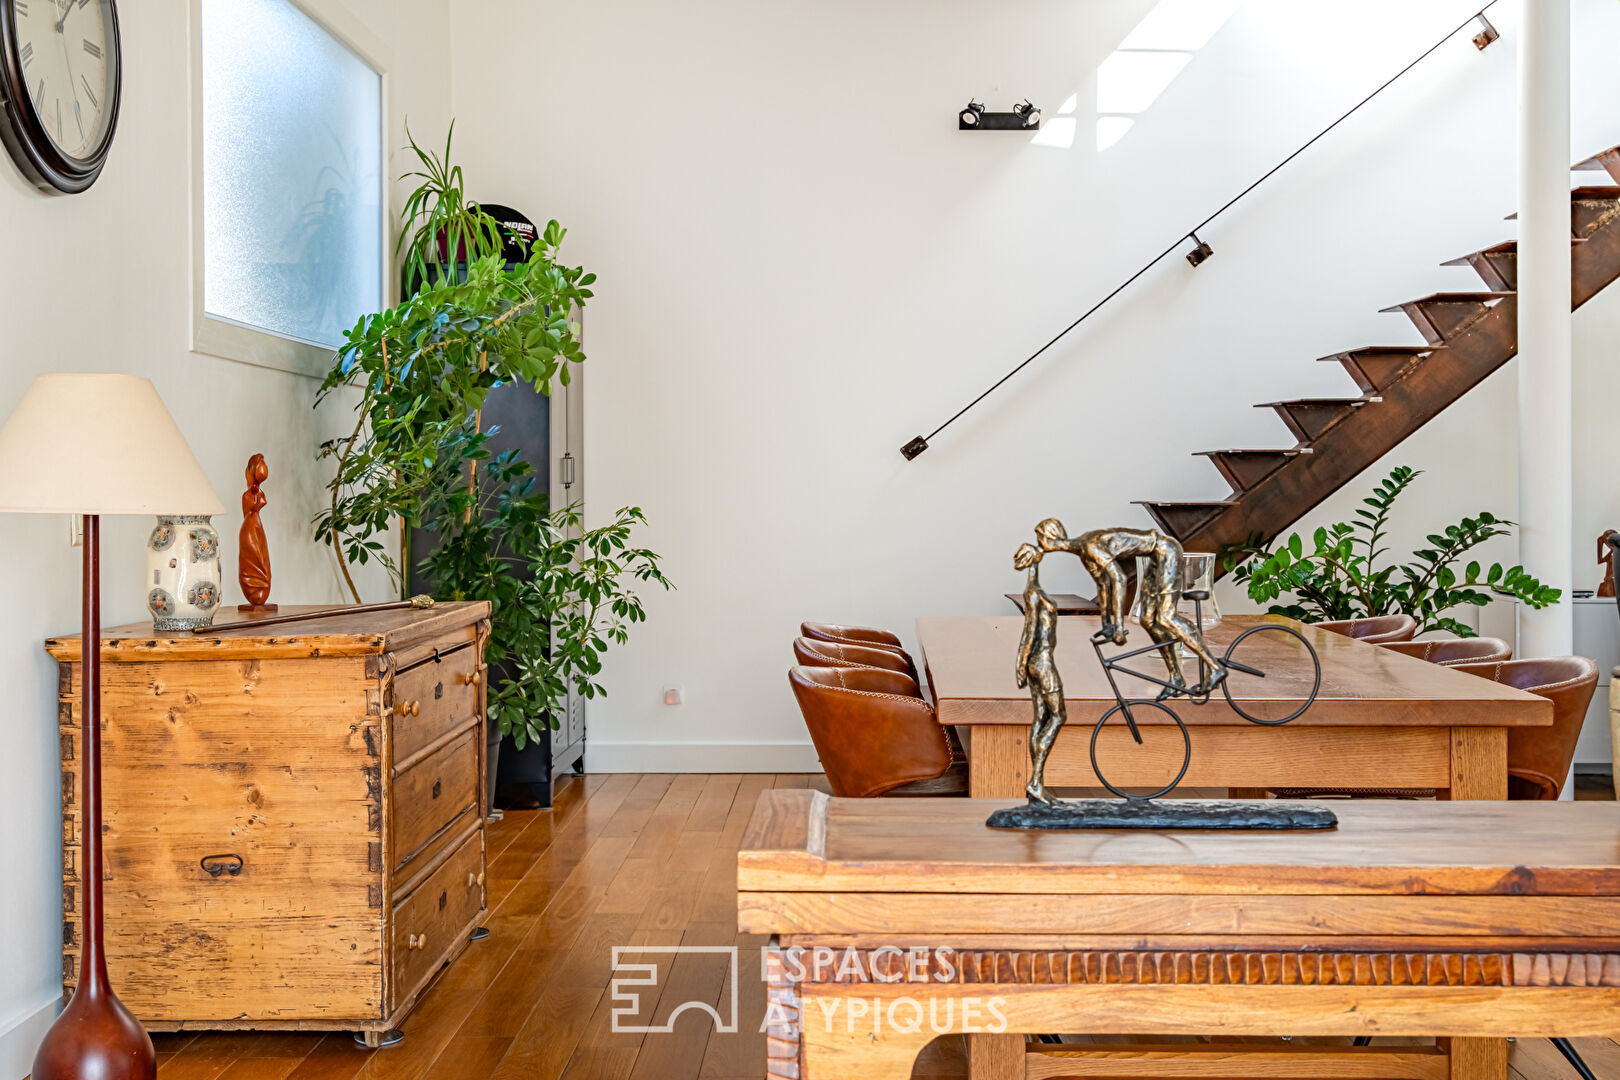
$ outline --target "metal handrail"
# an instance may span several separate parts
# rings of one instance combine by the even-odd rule
[[[1490,0],[1481,9],[1453,29],[1327,126],[1163,250],[1024,360],[927,435],[916,436],[901,448],[901,453],[909,462],[928,449],[932,439],[1030,364],[1162,260],[1191,240],[1196,246],[1186,257],[1195,268],[1213,254],[1212,249],[1197,237],[1197,233],[1304,152],[1475,21],[1482,23],[1482,29],[1471,40],[1482,51],[1498,38],[1499,34],[1485,17],[1485,12],[1498,1]]]

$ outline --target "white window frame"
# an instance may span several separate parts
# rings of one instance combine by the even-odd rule
[[[330,368],[334,349],[325,345],[280,334],[206,313],[202,55],[202,0],[189,0],[191,127],[191,253],[190,268],[192,307],[190,351],[196,354],[323,379]],[[393,238],[388,140],[392,129],[392,53],[381,40],[336,0],[287,0],[369,66],[379,77],[380,110],[379,143],[380,305],[389,304],[396,287],[391,255]]]

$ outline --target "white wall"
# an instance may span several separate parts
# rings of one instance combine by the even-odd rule
[[[188,278],[190,244],[188,14],[187,0],[120,4],[125,70],[120,126],[109,162],[97,185],[81,196],[48,198],[29,186],[7,161],[0,161],[0,218],[5,224],[7,258],[0,272],[0,416],[8,413],[36,374],[49,371],[124,371],[152,377],[231,512],[217,521],[227,542],[227,602],[240,603],[233,563],[243,467],[251,453],[264,452],[272,468],[264,517],[274,568],[274,598],[283,604],[346,600],[324,548],[312,543],[310,523],[322,498],[326,469],[313,459],[317,442],[348,426],[350,400],[313,412],[314,380],[188,353],[191,293]],[[8,617],[0,628],[0,675],[7,689],[8,717],[0,732],[0,854],[0,912],[0,1077],[23,1077],[60,993],[60,805],[54,666],[39,644],[45,636],[77,631],[80,619],[80,549],[71,547],[64,517],[6,516],[0,543],[8,579]],[[447,0],[358,0],[348,8],[392,51],[395,128],[388,145],[402,145],[405,115],[418,133],[442,132],[448,120]],[[104,521],[102,582],[105,623],[145,619],[141,581],[149,519],[113,518]],[[386,581],[367,574],[369,598],[385,598]],[[315,12],[335,10],[332,0],[312,0]]]
[[[1356,391],[1336,367],[1310,361],[1346,347],[1420,340],[1407,322],[1377,309],[1442,288],[1480,288],[1472,274],[1437,263],[1512,236],[1516,3],[1491,9],[1504,41],[1480,54],[1461,36],[1204,234],[1218,254],[1199,271],[1173,257],[907,465],[897,447],[932,427],[1188,228],[1477,9],[1461,0],[1343,5],[1248,0],[1116,147],[1099,154],[1091,137],[1098,65],[1151,6],[1151,0],[892,3],[625,2],[609,4],[464,0],[455,27],[453,93],[462,155],[474,193],[570,226],[567,254],[601,274],[588,319],[587,453],[592,517],[640,503],[679,592],[650,599],[650,620],[608,662],[608,698],[591,703],[591,768],[775,769],[814,763],[783,676],[798,621],[811,617],[909,629],[917,614],[1007,612],[1011,552],[1037,519],[1056,514],[1074,529],[1146,521],[1130,500],[1222,497],[1225,486],[1194,450],[1288,444],[1283,427],[1254,402]],[[1514,513],[1513,376],[1498,374],[1401,449],[1394,459],[1431,470],[1396,542],[1483,508]],[[1576,147],[1586,151],[1620,142],[1620,79],[1610,59],[1620,20],[1613,0],[1576,0]],[[1003,109],[1026,94],[1053,114],[1074,93],[1077,136],[1069,149],[1033,145],[1020,134],[959,134],[953,116],[970,94]],[[1595,372],[1620,317],[1615,296],[1590,304],[1577,329],[1584,392],[1612,376]],[[539,50],[535,64],[487,63],[489,25]],[[1604,403],[1590,394],[1579,411],[1591,447]],[[685,684],[687,705],[662,706],[663,684]],[[1350,490],[1314,518],[1346,513],[1360,495]],[[1048,585],[1088,589],[1077,565]],[[1588,452],[1581,493],[1606,474]],[[1611,483],[1602,485],[1603,514],[1620,519]]]

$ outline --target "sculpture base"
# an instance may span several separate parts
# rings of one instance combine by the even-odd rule
[[[1285,800],[1246,801],[1238,800],[1152,800],[1084,799],[1051,804],[1029,804],[1001,809],[991,814],[986,823],[991,828],[1041,830],[1153,829],[1158,830],[1300,830],[1336,828],[1337,817],[1329,808],[1303,801]]]
[[[279,610],[278,605],[274,604],[255,605],[253,604],[241,604],[237,606],[237,611],[242,613],[265,614],[274,613]]]

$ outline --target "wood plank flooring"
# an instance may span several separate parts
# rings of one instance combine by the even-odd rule
[[[573,778],[561,785],[553,811],[508,812],[489,833],[490,937],[474,944],[440,976],[405,1023],[403,1043],[372,1052],[356,1046],[348,1034],[236,1033],[156,1035],[160,1080],[761,1080],[765,1043],[756,1030],[765,1007],[756,951],[764,939],[735,933],[735,853],[758,792],[769,787],[826,787],[820,775],[617,775]],[[676,1003],[695,1000],[730,1005],[729,960],[724,954],[673,956],[632,950],[677,945],[739,946],[738,1033],[716,1034],[711,1018],[692,1009],[676,1018],[669,1033],[614,1034],[609,980],[614,946],[632,947],[621,962],[658,964],[658,985],[644,988],[634,1022],[661,1025]],[[1517,1080],[1575,1080],[1575,1075],[1549,1042],[1529,1039],[1515,1044],[1510,1064]],[[965,1050],[959,1038],[939,1039],[924,1052],[913,1075],[918,1080],[965,1078]],[[1592,1039],[1575,1041],[1599,1076],[1620,1076],[1620,1044]]]

